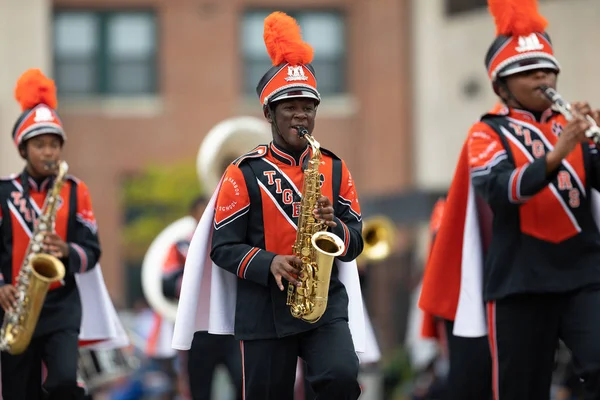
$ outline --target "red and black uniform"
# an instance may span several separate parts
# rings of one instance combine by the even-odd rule
[[[210,400],[212,395],[212,384],[216,368],[221,364],[225,366],[235,387],[236,399],[242,400],[242,364],[239,344],[232,335],[213,335],[205,331],[196,331],[194,335],[190,349],[184,357],[188,359],[186,363],[189,384],[192,400]],[[163,291],[165,296],[174,299],[179,298],[185,262],[191,240],[179,240],[170,247],[163,269]]]
[[[483,117],[483,121],[473,126],[470,132],[468,142],[472,181],[475,189],[493,209],[495,221],[494,236],[498,239],[492,241],[487,251],[484,296],[488,302],[520,293],[569,292],[600,281],[600,234],[593,217],[591,203],[591,188],[600,189],[600,161],[595,144],[591,142],[577,147],[550,176],[546,176],[546,154],[553,149],[566,122],[563,116],[548,110],[537,119],[531,112],[502,108]]]
[[[291,154],[272,143],[268,146],[261,146],[232,163],[226,170],[216,202],[211,257],[215,264],[238,276],[235,323],[235,337],[243,341],[244,374],[247,384],[255,390],[266,389],[272,395],[278,391],[280,396],[292,396],[297,358],[302,357],[309,364],[308,377],[316,388],[325,387],[328,381],[327,368],[340,368],[343,375],[347,368],[359,368],[348,326],[348,298],[345,287],[338,279],[337,266],[333,267],[329,291],[327,310],[319,321],[313,324],[294,318],[286,304],[288,290],[280,291],[270,270],[271,262],[276,255],[290,255],[295,241],[302,194],[303,171],[311,155],[309,147],[302,154]],[[345,245],[345,252],[338,258],[343,261],[354,260],[363,249],[361,214],[353,180],[344,162],[327,150],[322,149],[321,178],[321,193],[330,199],[334,207],[336,227],[330,230],[342,239]],[[338,357],[323,358],[324,353],[316,350],[326,347],[339,348]],[[251,392],[246,391],[247,398],[268,398],[267,392]]]
[[[67,270],[64,279],[51,287],[46,297],[30,346],[23,354],[14,356],[2,352],[2,392],[5,400],[30,398],[30,393],[36,390],[42,380],[41,369],[41,359],[46,364],[48,375],[44,385],[47,390],[76,381],[78,342],[82,313],[80,298],[74,275],[94,268],[99,259],[101,253],[90,194],[84,182],[69,176],[61,190],[59,207],[56,217],[55,231],[69,246],[69,255],[61,260]],[[19,273],[34,227],[47,195],[53,184],[53,177],[37,182],[24,173],[0,180],[0,265],[2,284],[14,284]],[[4,312],[0,311],[3,318]]]
[[[544,94],[543,86],[553,86],[560,71],[549,34],[545,31],[549,21],[539,14],[536,0],[488,0],[488,7],[496,26],[496,36],[485,55],[485,66],[494,91],[506,105],[497,106],[472,127],[462,151],[449,193],[446,214],[456,218],[453,226],[442,226],[436,244],[445,244],[454,285],[440,297],[431,291],[421,301],[422,306],[430,310],[436,308],[458,318],[457,303],[461,302],[471,310],[481,309],[480,293],[487,308],[488,336],[492,358],[492,386],[495,400],[533,400],[549,398],[555,351],[560,337],[572,352],[575,367],[585,386],[585,400],[600,399],[600,321],[596,315],[600,306],[600,233],[594,219],[593,189],[600,189],[600,161],[596,146],[589,141],[577,146],[554,171],[547,171],[547,156],[554,148],[567,122],[551,108],[535,113],[525,109],[523,102],[531,101],[536,84],[539,96]],[[460,313],[462,334],[481,334],[480,315],[473,315],[471,327],[465,313]],[[473,293],[480,282],[478,263],[462,253],[469,250],[485,253],[482,292]],[[483,237],[475,239],[475,221],[479,223],[479,232]],[[444,303],[444,308],[434,306],[434,298]],[[452,239],[452,228],[461,234]],[[491,228],[485,224],[492,215]]]
[[[591,142],[580,145],[564,159],[556,170],[546,175],[546,156],[553,148],[566,122],[563,116],[549,109],[538,116],[522,110],[497,107],[471,128],[467,144],[472,183],[477,194],[483,197],[493,211],[492,239],[487,250],[484,275],[484,298],[487,302],[489,337],[493,360],[493,383],[498,399],[533,399],[545,397],[549,390],[555,350],[559,336],[572,351],[578,370],[588,389],[588,399],[600,398],[600,347],[596,338],[600,335],[600,322],[596,315],[600,302],[600,234],[592,213],[592,189],[600,189],[600,157],[595,145]],[[527,387],[514,384],[528,371],[538,371]]]
[[[175,243],[169,248],[166,260],[163,266],[162,286],[165,297],[178,300],[181,287],[185,262],[190,243],[190,239],[186,240],[180,240]]]

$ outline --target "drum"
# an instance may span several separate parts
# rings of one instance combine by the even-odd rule
[[[88,392],[92,393],[107,384],[126,377],[138,368],[138,362],[136,358],[131,355],[126,353],[126,349],[121,348],[109,349],[101,349],[79,348],[79,366],[78,373],[80,378],[84,383]]]

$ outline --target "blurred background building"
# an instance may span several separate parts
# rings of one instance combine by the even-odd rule
[[[23,168],[9,136],[19,111],[12,92],[17,78],[27,68],[38,67],[55,79],[59,90],[59,108],[68,136],[65,156],[73,173],[85,180],[91,190],[103,247],[102,269],[111,295],[118,308],[130,308],[142,296],[139,279],[141,258],[152,237],[169,222],[185,213],[189,197],[203,188],[195,176],[195,158],[203,138],[214,125],[227,118],[242,115],[263,116],[254,88],[269,64],[262,37],[263,18],[273,10],[284,10],[298,19],[305,39],[315,47],[315,66],[322,96],[315,135],[322,144],[347,160],[361,197],[364,219],[381,213],[395,221],[397,230],[395,251],[387,260],[367,265],[365,284],[368,305],[384,355],[403,345],[411,293],[419,280],[426,241],[424,231],[433,202],[448,188],[462,142],[470,125],[495,102],[482,60],[495,34],[493,22],[485,8],[486,0],[298,0],[293,3],[269,0],[0,0],[0,128],[0,172],[5,175]],[[567,100],[586,100],[600,108],[598,84],[600,2],[593,0],[541,0],[541,11],[550,22],[549,31],[563,71],[558,89]]]

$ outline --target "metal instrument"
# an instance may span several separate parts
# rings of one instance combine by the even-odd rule
[[[86,389],[92,393],[117,380],[128,376],[134,372],[139,366],[140,362],[128,349],[124,348],[102,349],[80,348],[78,360],[78,373],[79,377],[85,384]]]
[[[552,102],[555,109],[559,112],[569,121],[573,120],[575,117],[575,110],[572,109],[571,104],[565,101],[554,89],[544,85],[540,87],[544,95]],[[596,144],[600,144],[600,128],[592,117],[586,114],[584,117],[592,126],[585,132],[586,137],[592,139]]]
[[[8,352],[13,355],[23,353],[28,347],[37,324],[42,307],[50,285],[54,282],[62,280],[65,274],[65,268],[62,262],[54,256],[43,253],[43,246],[44,232],[54,232],[56,215],[59,205],[60,193],[66,179],[68,165],[64,160],[57,164],[47,165],[48,169],[59,169],[53,186],[46,198],[28,246],[22,266],[16,279],[15,286],[18,293],[17,305],[13,310],[6,312],[0,332],[0,350]]]
[[[266,121],[253,117],[235,117],[223,121],[213,127],[207,134],[201,144],[197,156],[196,165],[198,178],[204,192],[209,194],[214,191],[229,163],[260,144],[268,144],[272,138],[270,125]],[[162,288],[162,268],[170,247],[175,241],[187,239],[192,235],[196,226],[195,220],[190,216],[185,216],[168,225],[151,243],[145,255],[142,266],[141,275],[143,293],[152,309],[167,320],[175,321],[177,310],[177,301],[165,297]]]
[[[362,233],[364,244],[363,251],[356,261],[359,266],[367,262],[374,262],[383,260],[389,257],[393,249],[396,236],[396,229],[392,221],[388,218],[382,215],[378,215],[367,219],[363,222],[363,228]]]
[[[296,127],[299,136],[305,138],[312,149],[312,154],[304,173],[304,178],[300,211],[298,222],[296,240],[292,248],[293,254],[301,259],[302,263],[300,270],[303,276],[298,278],[302,285],[298,287],[288,282],[287,304],[293,316],[310,323],[316,323],[326,311],[331,275],[334,259],[346,250],[343,241],[335,235],[325,231],[328,227],[325,223],[317,221],[313,213],[318,200],[321,196],[319,167],[321,162],[320,144],[309,134],[306,128],[300,126]]]

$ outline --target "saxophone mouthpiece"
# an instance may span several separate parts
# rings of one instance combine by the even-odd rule
[[[309,133],[307,129],[305,127],[301,126],[295,126],[294,128],[297,130],[299,137],[303,137]]]
[[[45,163],[44,168],[46,171],[50,171],[55,170],[58,164],[57,163],[53,161],[50,161]]]

